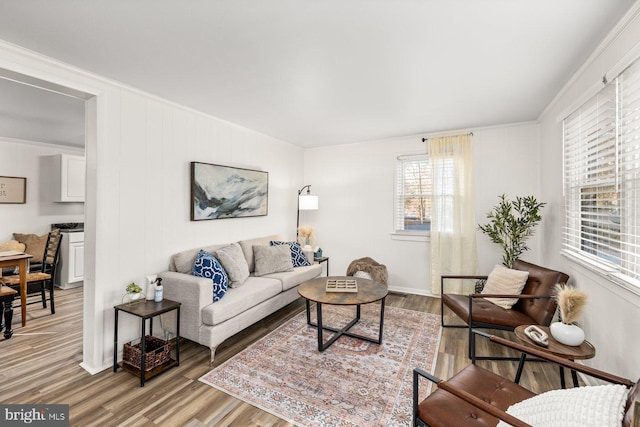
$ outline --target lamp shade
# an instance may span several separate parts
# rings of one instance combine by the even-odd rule
[[[305,194],[303,195],[299,195],[299,210],[318,210],[318,196],[311,194]]]

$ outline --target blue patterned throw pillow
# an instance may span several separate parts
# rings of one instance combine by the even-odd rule
[[[192,270],[194,276],[202,277],[211,279],[213,283],[213,301],[215,302],[220,300],[225,294],[229,284],[229,280],[226,272],[218,260],[213,255],[206,251],[200,249]]]
[[[308,266],[312,265],[303,252],[299,242],[270,241],[270,246],[285,245],[289,245],[291,250],[291,258],[293,267]]]

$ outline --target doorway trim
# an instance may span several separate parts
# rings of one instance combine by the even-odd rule
[[[87,164],[86,172],[85,223],[85,244],[83,306],[83,343],[81,367],[92,375],[103,370],[106,363],[104,359],[104,320],[101,297],[103,293],[96,278],[97,231],[97,196],[98,146],[101,139],[99,132],[105,133],[105,92],[104,83],[82,71],[27,50],[0,40],[0,77],[65,95],[85,100],[85,156]]]

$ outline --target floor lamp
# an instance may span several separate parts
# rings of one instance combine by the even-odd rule
[[[296,235],[296,240],[297,242],[298,235],[300,211],[303,210],[318,210],[318,196],[311,194],[310,189],[311,185],[304,185],[298,192],[297,216]],[[302,194],[306,188],[306,194]]]

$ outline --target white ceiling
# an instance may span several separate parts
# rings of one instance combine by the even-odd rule
[[[0,38],[212,115],[301,146],[310,147],[524,121],[535,120],[603,38],[632,5],[632,0],[151,0],[44,0],[0,1]]]

